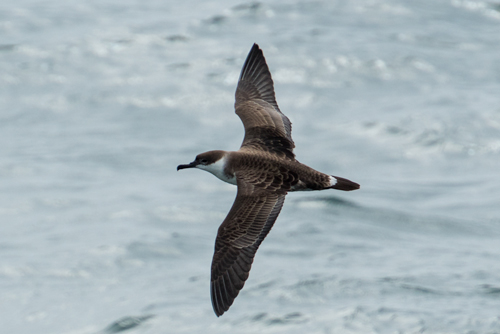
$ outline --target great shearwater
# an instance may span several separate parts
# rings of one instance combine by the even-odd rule
[[[343,178],[322,173],[297,161],[293,152],[295,146],[291,136],[291,122],[280,110],[276,101],[272,78],[261,49],[255,43],[248,55],[241,72],[236,91],[235,111],[243,123],[245,131],[243,142],[238,151],[213,150],[197,155],[192,163],[177,166],[177,170],[189,168],[196,168],[208,171],[223,181],[237,185],[237,195],[232,207],[225,219],[219,227],[215,243],[215,250],[211,267],[211,300],[215,315],[220,316],[229,309],[248,277],[254,257],[258,248],[271,229],[280,212],[288,192],[297,191],[335,189],[347,191],[359,189],[359,184]]]

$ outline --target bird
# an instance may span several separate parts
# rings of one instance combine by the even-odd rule
[[[197,168],[211,173],[221,180],[237,186],[236,198],[227,216],[218,229],[211,268],[210,292],[213,309],[217,317],[223,315],[231,306],[248,278],[254,257],[259,247],[272,228],[282,208],[287,193],[297,191],[336,189],[346,191],[359,189],[360,185],[345,178],[322,173],[296,160],[293,150],[295,145],[291,135],[291,122],[280,110],[276,101],[272,77],[262,51],[257,44],[253,44],[241,71],[235,95],[235,112],[243,123],[245,132],[243,141],[238,151],[213,150],[197,155],[192,163],[178,165],[177,170]]]

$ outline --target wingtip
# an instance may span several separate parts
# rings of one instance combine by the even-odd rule
[[[250,66],[251,67],[252,67],[252,63],[256,60],[254,59],[257,58],[263,57],[263,51],[262,51],[257,43],[254,43],[248,54],[243,67],[241,75],[242,74],[246,71],[244,70]]]
[[[218,317],[222,316],[229,307],[228,306],[226,310],[224,307],[224,302],[221,295],[218,295],[216,290],[215,283],[213,280],[211,283],[211,287],[210,291],[213,310],[216,316]]]

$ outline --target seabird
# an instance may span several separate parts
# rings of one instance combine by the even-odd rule
[[[291,122],[280,110],[276,102],[273,81],[262,51],[255,43],[248,55],[241,72],[236,91],[235,111],[243,123],[245,131],[243,142],[238,151],[213,150],[197,155],[194,161],[188,164],[179,165],[176,169],[197,168],[211,173],[223,181],[237,186],[237,194],[233,205],[225,219],[219,227],[215,243],[215,250],[211,267],[211,300],[215,315],[220,316],[229,309],[248,277],[256,251],[273,226],[280,212],[288,192],[298,191],[334,189],[346,191],[359,189],[359,184],[343,178],[322,173],[297,161],[293,152],[295,146],[291,136]]]

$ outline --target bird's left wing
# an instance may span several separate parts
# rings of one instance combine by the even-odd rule
[[[218,317],[229,309],[248,277],[255,253],[260,245],[271,229],[281,210],[292,176],[275,180],[271,175],[264,172],[260,176],[253,176],[251,180],[248,176],[236,173],[238,190],[235,201],[228,215],[219,228],[216,240],[214,254],[211,269],[211,298],[214,311]]]

